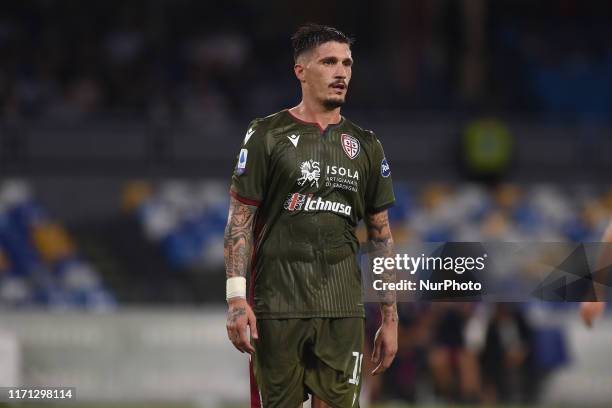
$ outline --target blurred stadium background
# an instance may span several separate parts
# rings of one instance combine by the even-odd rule
[[[380,1],[373,4],[349,2],[161,1],[91,2],[34,0],[1,2],[0,15],[0,385],[76,386],[78,401],[96,406],[245,407],[248,396],[247,360],[226,341],[222,236],[227,214],[229,179],[248,121],[296,104],[299,99],[288,37],[300,23],[311,21],[334,25],[356,37],[354,77],[343,114],[380,135],[392,166],[398,203],[390,212],[397,244],[434,241],[598,241],[612,213],[612,3],[607,1],[445,0]],[[401,304],[400,352],[391,370],[379,378],[366,377],[361,406],[446,406],[452,404],[535,406],[612,406],[612,320],[607,316],[589,332],[578,320],[576,304],[532,303],[513,304]],[[368,342],[376,326],[376,309],[370,311]]]

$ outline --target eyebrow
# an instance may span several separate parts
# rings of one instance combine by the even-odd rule
[[[336,56],[329,56],[319,59],[319,62],[324,62],[328,61],[333,62],[331,61],[336,62],[339,60]],[[344,63],[348,62],[351,64],[353,63],[353,59],[349,57],[342,59],[342,63]]]

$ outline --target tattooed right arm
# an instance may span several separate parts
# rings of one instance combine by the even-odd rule
[[[254,223],[257,207],[244,204],[231,196],[228,220],[224,235],[224,254],[226,273],[226,278],[246,278],[253,250],[254,234]],[[228,307],[226,329],[231,342],[239,351],[251,353],[255,351],[247,334],[247,325],[250,329],[250,334],[253,339],[258,339],[255,315],[244,297],[236,296],[228,299]]]
[[[253,230],[256,211],[258,207],[244,204],[230,196],[230,205],[227,225],[226,225],[224,237],[224,253],[226,276],[228,278],[241,276],[246,277],[253,249]]]

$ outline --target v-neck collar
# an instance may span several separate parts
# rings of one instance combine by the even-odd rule
[[[340,117],[340,121],[337,123],[333,124],[329,124],[325,129],[321,127],[319,123],[305,121],[299,118],[292,113],[291,113],[289,109],[284,110],[292,119],[293,120],[301,124],[309,125],[312,126],[316,126],[319,130],[321,135],[322,135],[326,132],[335,128],[343,124],[345,119],[341,114]]]

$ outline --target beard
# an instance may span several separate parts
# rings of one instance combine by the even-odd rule
[[[322,101],[322,104],[325,109],[329,111],[333,110],[340,107],[345,103],[345,99],[343,98],[327,98]]]

